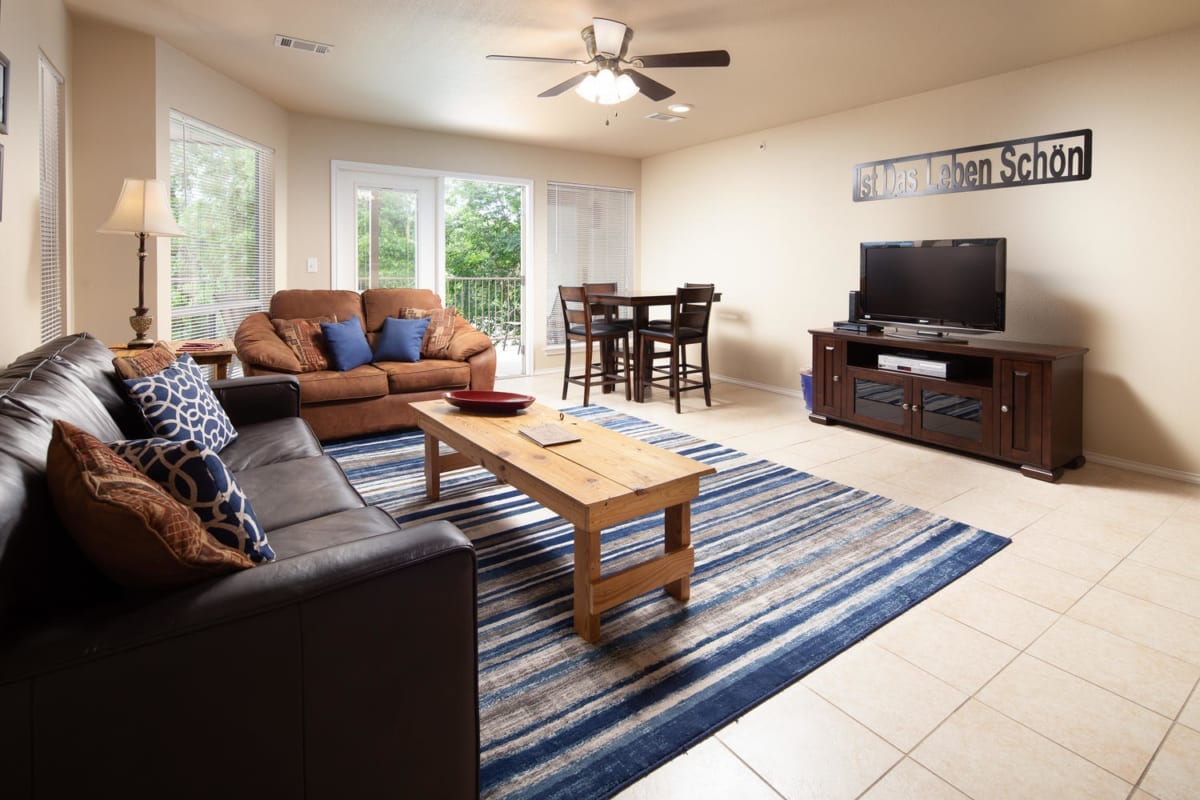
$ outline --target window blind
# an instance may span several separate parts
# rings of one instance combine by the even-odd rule
[[[170,114],[171,200],[173,213],[188,236],[171,239],[171,338],[190,339],[231,337],[242,320],[253,311],[266,310],[274,290],[275,259],[273,150],[173,110]]]
[[[43,55],[39,55],[40,131],[39,159],[40,169],[39,199],[40,213],[40,299],[41,341],[45,342],[65,333],[65,212],[64,169],[65,111],[63,78]]]
[[[633,242],[633,190],[550,182],[548,186],[548,285],[547,346],[565,344],[564,327],[558,295],[558,286],[598,282],[616,282],[619,288],[627,288],[632,278]]]

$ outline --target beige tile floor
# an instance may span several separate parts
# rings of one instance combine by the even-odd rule
[[[622,395],[593,395],[594,402],[1012,537],[1014,543],[978,568],[618,795],[623,800],[679,798],[1083,798],[1200,799],[1200,486],[1096,464],[1068,473],[1059,484],[1039,483],[1005,467],[843,427],[811,424],[799,398],[718,382],[710,409],[698,391],[685,395],[679,416],[663,391],[644,404],[628,403]],[[573,385],[562,403],[560,374],[498,381],[501,390],[528,392],[551,406],[579,405],[583,390]]]

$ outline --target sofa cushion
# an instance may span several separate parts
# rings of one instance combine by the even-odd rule
[[[416,363],[385,362],[375,365],[386,373],[389,390],[393,394],[403,394],[439,390],[454,390],[468,388],[470,381],[470,366],[463,362],[440,359],[423,359]]]
[[[375,506],[366,506],[318,517],[274,530],[272,534],[275,540],[278,554],[281,559],[327,548],[335,547],[346,543],[381,535],[396,533],[400,527],[386,512]]]
[[[174,442],[163,439],[140,439],[114,443],[110,445],[117,454],[165,489],[177,500],[196,513],[205,529],[221,543],[239,550],[256,562],[273,560],[275,555],[254,513],[253,507],[233,475],[216,453],[192,441]]]
[[[365,506],[364,501],[348,481],[337,462],[329,456],[318,456],[271,464],[244,470],[236,475],[245,493],[253,500],[258,519],[264,529],[273,536],[276,529],[330,514]]]
[[[406,308],[427,309],[442,308],[442,302],[437,294],[427,289],[369,289],[362,292],[361,299],[364,326],[369,335],[381,330],[384,320],[390,317],[401,317],[401,310]]]
[[[323,450],[318,440],[307,423],[299,417],[285,417],[238,427],[238,438],[219,452],[222,461],[235,473],[254,467],[276,462],[321,455]]]
[[[54,502],[69,531],[95,564],[115,581],[130,588],[149,589],[176,586],[254,566],[252,561],[238,550],[218,543],[201,525],[197,516],[96,438],[68,423],[56,420],[48,454],[47,479]]]
[[[272,297],[268,309],[268,317],[284,319],[313,318],[325,315],[335,316],[337,320],[345,320],[353,316],[363,317],[363,302],[359,292],[347,290],[321,290],[290,289],[277,291]]]
[[[254,312],[245,317],[235,333],[234,342],[239,359],[243,364],[291,374],[302,372],[303,368],[295,352],[283,341],[272,321],[265,312]]]
[[[420,361],[421,355],[421,346],[430,323],[430,319],[409,319],[387,318],[384,323],[373,349],[373,360],[377,362],[387,361],[408,362]]]
[[[412,308],[407,308],[399,310],[398,317],[404,319],[420,319],[427,318],[431,321],[422,342],[421,353],[422,358],[445,358],[452,337],[455,329],[457,310],[453,308],[423,309]]]
[[[150,347],[132,356],[117,357],[112,360],[113,366],[120,378],[125,379],[131,379],[156,374],[172,364],[177,356],[166,342],[160,341],[155,343]]]
[[[302,319],[272,319],[271,323],[279,338],[285,343],[295,356],[299,365],[299,372],[305,372],[329,369],[328,345],[323,327],[323,323],[335,323],[336,319],[332,314],[317,317]]]
[[[455,328],[444,357],[456,361],[465,361],[475,355],[493,347],[493,343],[487,335],[475,328],[467,321],[460,317],[456,322]]]
[[[387,376],[379,367],[380,365],[366,364],[345,372],[325,371],[298,375],[302,403],[307,404],[343,400],[365,399],[383,396],[389,393]]]
[[[141,410],[154,435],[173,441],[194,440],[215,451],[219,451],[235,438],[237,434],[230,421],[193,359],[185,352],[172,365],[153,375],[125,381],[130,396]]]
[[[329,353],[329,366],[335,370],[343,372],[371,362],[373,357],[372,351],[357,316],[342,322],[324,322],[320,323]]]

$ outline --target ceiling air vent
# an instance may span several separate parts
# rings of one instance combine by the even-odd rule
[[[335,48],[331,45],[284,35],[275,35],[275,44],[280,47],[299,50],[321,55],[329,54]]]
[[[646,116],[646,119],[671,123],[682,121],[684,117],[669,114],[660,112],[654,112]]]

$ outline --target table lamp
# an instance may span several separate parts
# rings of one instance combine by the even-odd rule
[[[136,336],[125,345],[129,348],[150,347],[154,342],[147,335],[152,323],[152,318],[144,304],[144,266],[146,255],[145,242],[147,236],[181,237],[186,235],[174,220],[169,205],[167,187],[161,180],[126,178],[116,204],[110,217],[97,231],[104,233],[132,233],[139,237],[138,254],[138,304],[129,320],[131,326]]]

